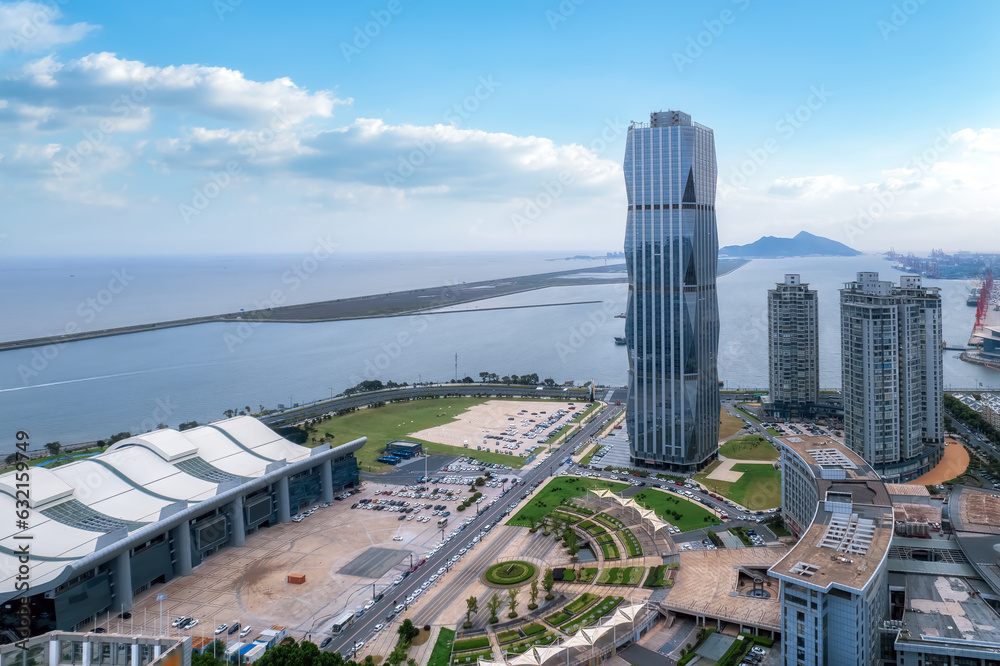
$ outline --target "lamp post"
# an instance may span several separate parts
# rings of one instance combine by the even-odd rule
[[[157,594],[156,600],[159,604],[159,635],[163,636],[162,604],[163,600],[168,598],[168,594]]]

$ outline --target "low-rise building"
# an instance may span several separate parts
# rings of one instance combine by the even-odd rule
[[[292,514],[318,501],[332,501],[335,492],[358,483],[358,466],[353,454],[365,444],[364,438],[332,448],[327,444],[307,449],[283,438],[252,417],[238,417],[183,431],[163,429],[119,441],[101,454],[53,468],[36,467],[0,475],[0,510],[13,517],[21,497],[19,484],[30,483],[27,529],[9,521],[0,529],[0,629],[17,629],[23,589],[18,580],[19,554],[29,543],[31,560],[30,603],[30,634],[89,627],[99,615],[131,611],[133,596],[178,576],[186,575],[222,547],[242,547],[247,536],[264,527],[289,521]]]

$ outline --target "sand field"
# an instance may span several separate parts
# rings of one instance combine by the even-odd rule
[[[552,400],[529,401],[523,400],[492,400],[472,407],[458,416],[455,421],[412,433],[412,437],[447,445],[461,447],[467,445],[474,450],[476,446],[484,446],[485,435],[503,435],[509,425],[516,425],[518,433],[516,437],[521,443],[520,448],[514,450],[503,448],[503,442],[487,438],[487,446],[492,450],[499,448],[501,453],[516,455],[525,453],[538,444],[538,436],[534,440],[524,437],[524,433],[536,423],[521,424],[521,420],[534,419],[538,423],[559,409],[565,409],[568,403]],[[572,411],[559,422],[564,423],[575,411],[584,411],[584,403],[576,403],[577,410]],[[527,411],[523,414],[519,413],[523,410]]]
[[[948,444],[944,449],[942,459],[932,470],[908,483],[922,485],[936,485],[955,478],[965,473],[969,467],[970,457],[968,451],[954,439],[947,439]]]

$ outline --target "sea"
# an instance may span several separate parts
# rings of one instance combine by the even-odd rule
[[[159,426],[223,418],[224,410],[288,406],[328,398],[365,379],[435,383],[491,371],[500,375],[537,373],[541,378],[619,386],[627,382],[627,352],[613,340],[624,332],[625,284],[556,287],[461,304],[409,316],[305,324],[242,322],[213,323],[74,342],[55,346],[0,352],[0,454],[14,451],[15,431],[26,430],[35,446],[52,441],[68,444],[98,440],[120,432],[141,433]],[[213,257],[209,256],[8,260],[0,269],[0,291],[5,313],[0,339],[10,340],[258,308],[622,263],[622,259],[564,259],[573,253],[438,253],[341,255],[321,248],[302,256]],[[727,389],[767,387],[767,291],[787,273],[799,273],[819,293],[821,386],[840,388],[839,289],[860,271],[879,271],[885,280],[901,275],[880,255],[755,260],[718,279],[720,318],[719,376]],[[925,280],[942,290],[945,340],[950,344],[965,345],[972,328],[976,309],[966,305],[969,281]],[[953,389],[1000,388],[1000,373],[959,360],[959,352],[944,352],[944,385]]]

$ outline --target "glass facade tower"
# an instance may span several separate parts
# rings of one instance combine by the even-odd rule
[[[631,457],[634,463],[680,471],[697,470],[717,454],[720,406],[717,366],[719,320],[716,288],[718,244],[715,206],[717,171],[713,130],[692,122],[689,115],[678,111],[652,112],[649,124],[635,122],[628,130],[624,166],[628,206],[625,245],[629,290],[626,320],[626,343],[629,355],[627,418]]]

